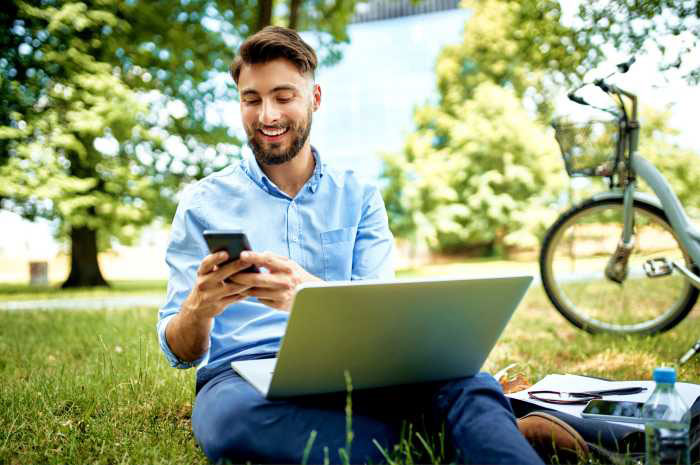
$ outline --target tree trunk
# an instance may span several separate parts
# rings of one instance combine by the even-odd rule
[[[297,29],[299,18],[299,10],[303,0],[290,0],[290,5],[289,22],[288,27],[295,30]]]
[[[72,228],[70,233],[71,241],[71,267],[69,275],[66,281],[62,284],[61,288],[80,287],[109,286],[103,276],[99,267],[97,256],[97,232],[83,225],[82,227]]]
[[[274,0],[258,0],[258,20],[256,32],[261,30],[265,27],[271,24],[272,16],[273,4]]]

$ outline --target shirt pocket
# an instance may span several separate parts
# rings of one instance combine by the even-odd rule
[[[322,250],[324,269],[324,279],[328,281],[341,280],[350,280],[352,272],[353,252],[357,228],[355,227],[348,227],[327,231],[321,233]]]

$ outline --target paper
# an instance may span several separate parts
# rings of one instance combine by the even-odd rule
[[[528,391],[549,390],[566,392],[599,391],[597,390],[617,389],[635,387],[646,387],[647,390],[637,394],[621,395],[607,395],[603,397],[607,400],[612,400],[645,402],[651,395],[655,387],[655,381],[608,381],[577,375],[550,374],[528,389],[507,395],[507,397],[518,399],[547,408],[563,412],[579,417],[587,404],[556,404],[539,401],[532,399],[528,396]],[[677,382],[675,387],[689,408],[700,395],[700,385],[687,383]],[[628,426],[632,423],[623,423]]]

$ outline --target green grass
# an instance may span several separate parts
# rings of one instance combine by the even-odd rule
[[[207,463],[192,437],[190,419],[194,395],[194,372],[171,369],[160,354],[155,335],[156,308],[143,308],[125,311],[40,311],[0,312],[0,463]],[[648,379],[654,366],[671,365],[700,335],[700,321],[695,312],[672,331],[655,337],[590,336],[567,323],[552,309],[540,286],[529,292],[484,367],[493,373],[511,362],[533,382],[550,373],[574,373],[621,379]],[[412,440],[398,445],[390,454],[392,461],[407,463],[417,461],[412,454],[422,455],[422,460],[430,460],[414,432]],[[679,369],[679,380],[700,383],[700,361],[699,357]],[[157,290],[157,286],[131,284],[106,293]],[[11,290],[0,297],[28,294]]]
[[[0,463],[153,463],[160,462],[205,463],[204,457],[194,445],[189,421],[193,394],[193,373],[170,369],[163,360],[154,337],[155,309],[139,309],[134,311],[90,312],[33,311],[29,312],[0,312],[0,375],[3,381],[0,388]]]

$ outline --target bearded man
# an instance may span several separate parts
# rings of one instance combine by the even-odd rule
[[[269,401],[230,368],[231,361],[274,357],[278,351],[296,285],[309,281],[392,279],[393,242],[382,198],[376,188],[359,180],[351,171],[340,172],[327,165],[309,141],[312,116],[321,104],[321,88],[313,81],[317,60],[314,50],[292,30],[271,26],[245,40],[230,70],[239,92],[241,116],[254,157],[249,157],[190,186],[183,195],[174,218],[166,258],[170,271],[166,304],[160,310],[157,328],[160,345],[170,363],[177,368],[197,367],[195,403],[192,418],[194,437],[211,461],[300,463],[312,430],[317,434],[307,459],[311,463],[322,463],[326,452],[331,463],[341,462],[339,451],[346,443],[345,394],[339,393]],[[436,431],[445,426],[457,460],[479,463],[541,463],[517,428],[508,402],[493,377],[481,375],[447,382],[360,391],[353,394],[351,463],[384,461],[379,445],[390,451],[399,439],[402,425],[408,420],[425,419]],[[226,252],[209,254],[202,232],[207,229],[243,229],[257,252],[244,252],[239,259],[226,265]],[[259,274],[244,271],[253,264],[264,269]]]

